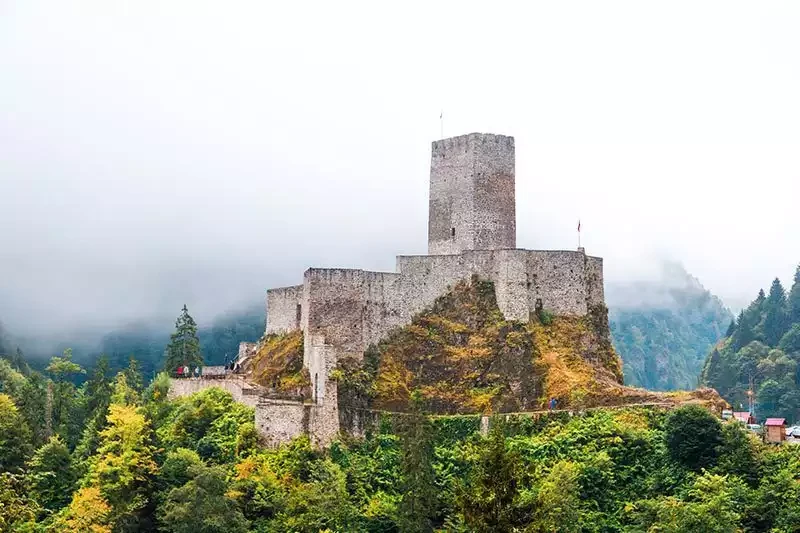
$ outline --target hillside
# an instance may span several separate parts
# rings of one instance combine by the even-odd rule
[[[707,290],[679,264],[663,263],[658,279],[624,284],[608,284],[606,290],[613,343],[622,358],[626,384],[653,390],[667,390],[696,388],[705,358],[710,348],[723,336],[733,317],[720,300]]]
[[[800,267],[798,267],[791,290],[787,294],[779,279],[773,281],[768,295],[761,290],[755,300],[739,314],[724,338],[711,350],[706,359],[701,378],[703,383],[717,389],[721,395],[737,408],[746,408],[748,404],[748,391],[752,385],[756,401],[756,414],[759,419],[770,416],[780,416],[795,422],[800,421],[800,375],[798,371],[800,360]]]
[[[605,308],[595,309],[585,317],[558,317],[542,311],[528,323],[504,320],[497,304],[492,283],[474,278],[469,282],[461,282],[448,294],[437,299],[433,306],[414,317],[411,324],[397,329],[366,353],[362,362],[351,360],[340,361],[338,371],[340,403],[393,411],[408,409],[411,396],[420,399],[427,410],[438,413],[481,413],[527,411],[546,408],[549,398],[557,398],[559,407],[579,408],[654,402],[679,403],[692,401],[719,404],[720,398],[712,391],[664,394],[623,386],[621,362],[610,341]]]

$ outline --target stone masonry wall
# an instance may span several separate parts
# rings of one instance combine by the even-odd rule
[[[298,316],[298,305],[300,305],[300,311],[302,314],[303,285],[286,287],[267,290],[267,299],[266,306],[268,319],[266,331],[267,334],[283,333],[298,329],[301,321]]]
[[[289,442],[292,438],[309,433],[310,405],[305,405],[301,402],[267,399],[263,398],[258,401],[255,410],[255,426],[258,433],[266,439],[269,445],[276,446]]]
[[[169,394],[169,398],[173,399],[177,397],[187,396],[208,388],[217,387],[229,392],[237,402],[247,405],[255,408],[258,398],[255,388],[248,384],[242,379],[190,379],[172,379]]]
[[[433,142],[431,159],[428,233],[429,255],[456,254],[466,250],[512,249],[516,247],[515,206],[515,145],[513,137],[474,133]]]

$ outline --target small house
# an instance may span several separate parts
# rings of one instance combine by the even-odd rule
[[[754,424],[756,423],[755,419],[750,412],[734,412],[733,415],[736,421],[746,425]]]
[[[767,418],[765,423],[766,431],[765,436],[767,442],[779,443],[784,441],[786,438],[785,427],[786,429],[786,423],[784,418]]]

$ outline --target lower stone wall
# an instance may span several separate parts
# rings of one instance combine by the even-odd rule
[[[328,446],[340,432],[338,407],[334,404],[307,404],[299,401],[283,400],[265,397],[257,389],[240,378],[229,377],[225,379],[171,379],[169,398],[188,396],[206,389],[215,387],[228,391],[235,401],[254,408],[254,424],[259,434],[266,442],[268,446],[278,446],[288,442],[299,435],[309,435],[314,445],[320,447]]]
[[[306,405],[301,402],[276,400],[261,398],[258,402],[255,409],[255,426],[258,432],[267,442],[271,446],[278,446],[288,442],[297,436],[309,433],[309,426],[311,405]]]
[[[169,397],[172,399],[177,397],[186,396],[196,393],[208,388],[217,387],[227,391],[232,395],[235,401],[251,407],[256,407],[258,398],[256,389],[239,378],[213,379],[198,379],[191,378],[187,379],[172,379],[170,388]]]

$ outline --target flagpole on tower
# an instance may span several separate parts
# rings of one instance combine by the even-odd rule
[[[443,128],[443,109],[440,113],[440,138],[443,139],[444,139]]]
[[[580,235],[581,228],[581,224],[580,219],[579,219],[577,227],[578,241],[578,248],[580,251],[581,247],[581,233]]]

